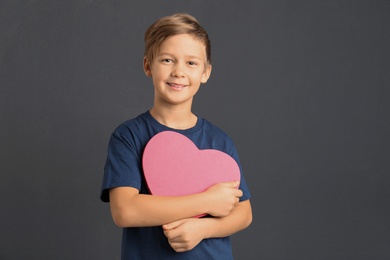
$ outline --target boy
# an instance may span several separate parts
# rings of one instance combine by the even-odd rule
[[[231,140],[224,132],[207,121],[194,115],[191,110],[193,98],[202,83],[206,83],[211,73],[210,52],[210,42],[207,34],[194,17],[187,14],[176,14],[162,18],[149,27],[145,34],[144,70],[146,75],[152,78],[154,89],[154,104],[150,110],[120,125],[112,134],[109,145],[101,196],[102,201],[109,202],[113,219],[116,225],[123,228],[122,249],[122,259],[233,259],[229,236],[249,226],[252,220],[251,206],[249,201],[250,195],[241,171],[241,182],[218,183],[202,193],[175,197],[150,195],[143,175],[142,158],[144,147],[153,136],[162,131],[170,130],[183,134],[194,142],[199,149],[217,149],[229,154],[240,164],[236,150]],[[191,218],[207,212],[208,217]]]

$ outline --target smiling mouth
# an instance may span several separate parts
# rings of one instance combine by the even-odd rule
[[[172,88],[177,89],[181,89],[185,87],[186,87],[186,85],[173,83],[167,83],[169,87],[170,86]]]

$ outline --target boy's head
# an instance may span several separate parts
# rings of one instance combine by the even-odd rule
[[[207,63],[210,65],[211,61],[210,41],[207,33],[193,16],[183,13],[178,13],[170,16],[164,17],[158,20],[147,29],[144,39],[145,43],[145,47],[144,58],[150,63],[152,62],[159,48],[163,41],[169,37],[176,35],[183,34],[188,34],[193,36],[200,41],[205,45]]]

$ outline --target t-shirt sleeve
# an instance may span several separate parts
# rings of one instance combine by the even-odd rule
[[[244,177],[242,166],[239,159],[238,153],[234,144],[233,145],[233,141],[228,137],[226,137],[227,139],[227,151],[226,151],[230,156],[234,158],[238,165],[240,170],[240,184],[239,189],[242,190],[243,194],[243,195],[240,199],[240,201],[244,201],[250,199],[251,197],[251,195],[248,187]]]
[[[125,131],[117,129],[111,136],[108,147],[108,151],[106,163],[104,169],[104,173],[100,197],[103,202],[109,202],[109,191],[111,188],[124,186],[133,187],[139,190],[141,189],[142,175],[142,168],[141,157],[137,151],[135,143],[130,134]]]
[[[244,201],[250,199],[251,197],[251,195],[245,179],[244,176],[241,164],[240,163],[237,154],[237,158],[236,160],[238,163],[240,170],[241,175],[240,178],[240,184],[239,189],[242,190],[243,194],[243,195],[240,199],[240,201]]]

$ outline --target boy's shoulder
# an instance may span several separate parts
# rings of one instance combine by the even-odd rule
[[[150,119],[148,119],[148,112],[145,112],[133,118],[127,120],[123,122],[117,126],[114,132],[119,132],[131,130],[140,129],[144,128]]]
[[[219,149],[223,149],[221,147],[234,147],[234,143],[230,136],[219,126],[206,119],[202,118],[202,129],[200,132],[204,139],[208,140],[207,142],[214,144],[212,145],[217,145],[217,147],[221,146]]]
[[[203,127],[205,131],[209,131],[208,132],[220,135],[224,137],[228,137],[228,134],[220,127],[206,119],[202,118],[201,117]]]

